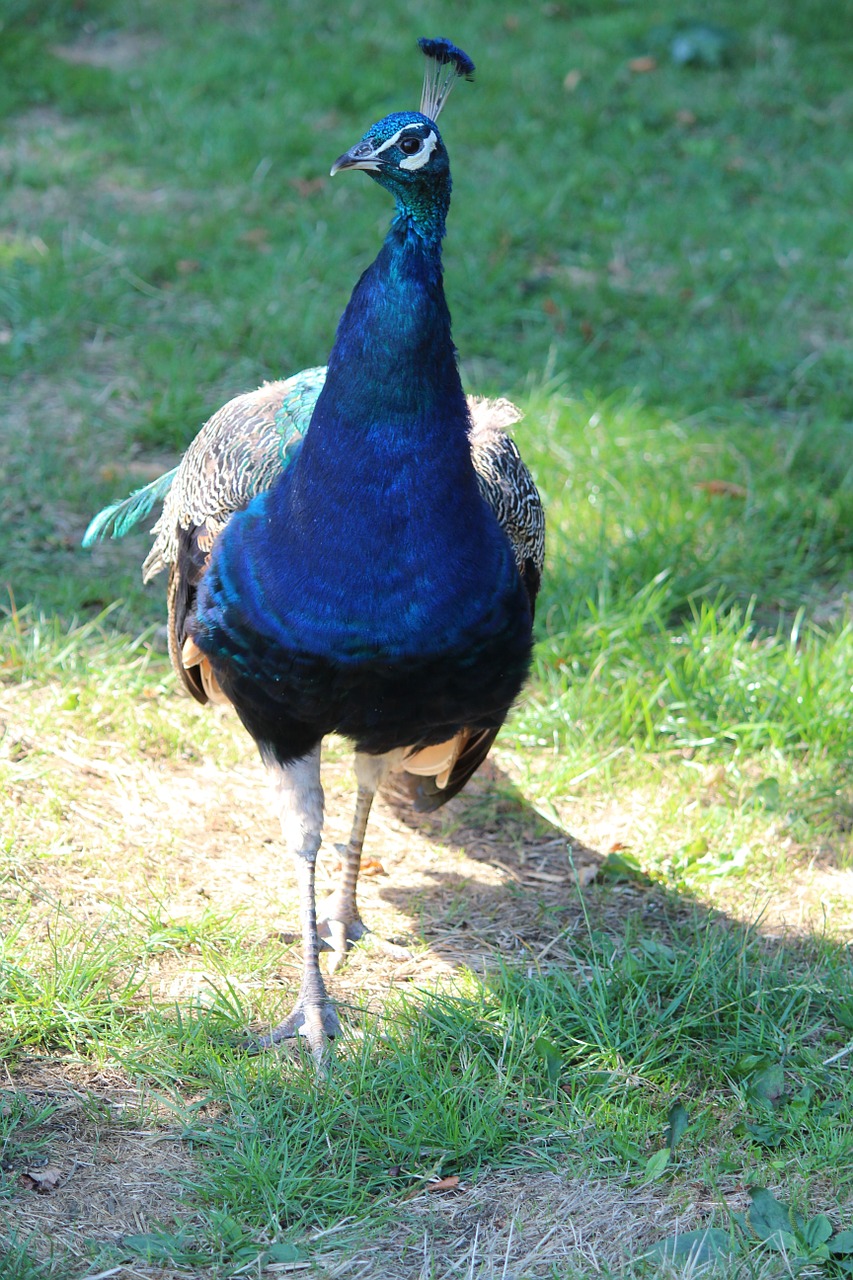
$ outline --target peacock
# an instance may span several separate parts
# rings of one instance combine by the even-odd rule
[[[362,169],[395,197],[395,213],[380,253],[354,287],[326,367],[312,368],[233,399],[207,421],[176,468],[93,518],[83,544],[125,533],[163,503],[142,573],[145,581],[168,569],[168,632],[171,661],[186,689],[200,703],[228,701],[254,740],[268,774],[286,845],[297,867],[303,947],[303,974],[296,1004],[260,1047],[303,1034],[318,1062],[342,1028],[319,967],[321,944],[331,949],[333,969],[357,940],[368,937],[397,956],[409,953],[370,935],[359,914],[356,893],[363,842],[374,794],[392,769],[402,773],[418,809],[433,810],[457,794],[484,760],[529,672],[535,602],[543,566],[544,518],[536,486],[507,430],[521,415],[509,401],[465,398],[443,288],[441,248],[451,194],[450,162],[435,121],[455,83],[475,71],[469,55],[444,38],[418,41],[427,62],[420,110],[387,114],[330,171]],[[324,822],[319,747],[334,732],[354,744],[357,801],[340,883],[317,920],[315,866]]]

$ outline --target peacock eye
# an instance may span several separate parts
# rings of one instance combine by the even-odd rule
[[[421,149],[422,145],[421,140],[415,137],[408,137],[401,140],[399,145],[401,150],[407,155],[414,155]]]

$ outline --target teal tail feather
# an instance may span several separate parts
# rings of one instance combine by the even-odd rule
[[[95,542],[109,538],[121,538],[150,513],[153,507],[164,500],[179,468],[175,467],[146,486],[136,491],[125,499],[106,507],[93,518],[86,531],[81,544],[84,548],[90,548]]]

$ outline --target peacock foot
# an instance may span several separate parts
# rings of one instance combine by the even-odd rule
[[[334,973],[345,961],[347,953],[357,942],[380,951],[390,958],[401,961],[411,959],[411,952],[406,948],[378,936],[363,923],[357,909],[347,909],[339,894],[334,892],[326,903],[318,923],[318,934],[321,940],[331,952],[328,967],[330,973]]]
[[[318,1066],[323,1064],[328,1048],[328,1041],[343,1034],[335,1007],[327,997],[316,1000],[301,994],[290,1014],[267,1035],[251,1042],[247,1047],[255,1053],[299,1036],[305,1037]]]

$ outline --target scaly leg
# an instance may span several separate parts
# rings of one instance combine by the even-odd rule
[[[331,946],[332,954],[328,965],[331,973],[344,962],[348,948],[361,939],[395,959],[410,959],[412,954],[406,949],[380,938],[364,925],[357,906],[356,891],[366,828],[374,796],[399,752],[380,757],[355,753],[355,768],[358,785],[356,808],[350,840],[343,856],[343,866],[340,884],[324,905],[319,928],[320,936]]]
[[[321,839],[323,816],[323,793],[320,781],[320,744],[310,754],[287,765],[268,763],[286,846],[296,861],[300,901],[300,918],[303,941],[303,972],[299,995],[292,1011],[270,1034],[257,1042],[258,1048],[265,1048],[300,1033],[304,1035],[318,1064],[322,1063],[328,1040],[342,1033],[338,1017],[326,991],[318,962],[320,943],[318,938],[315,899],[315,862]]]

